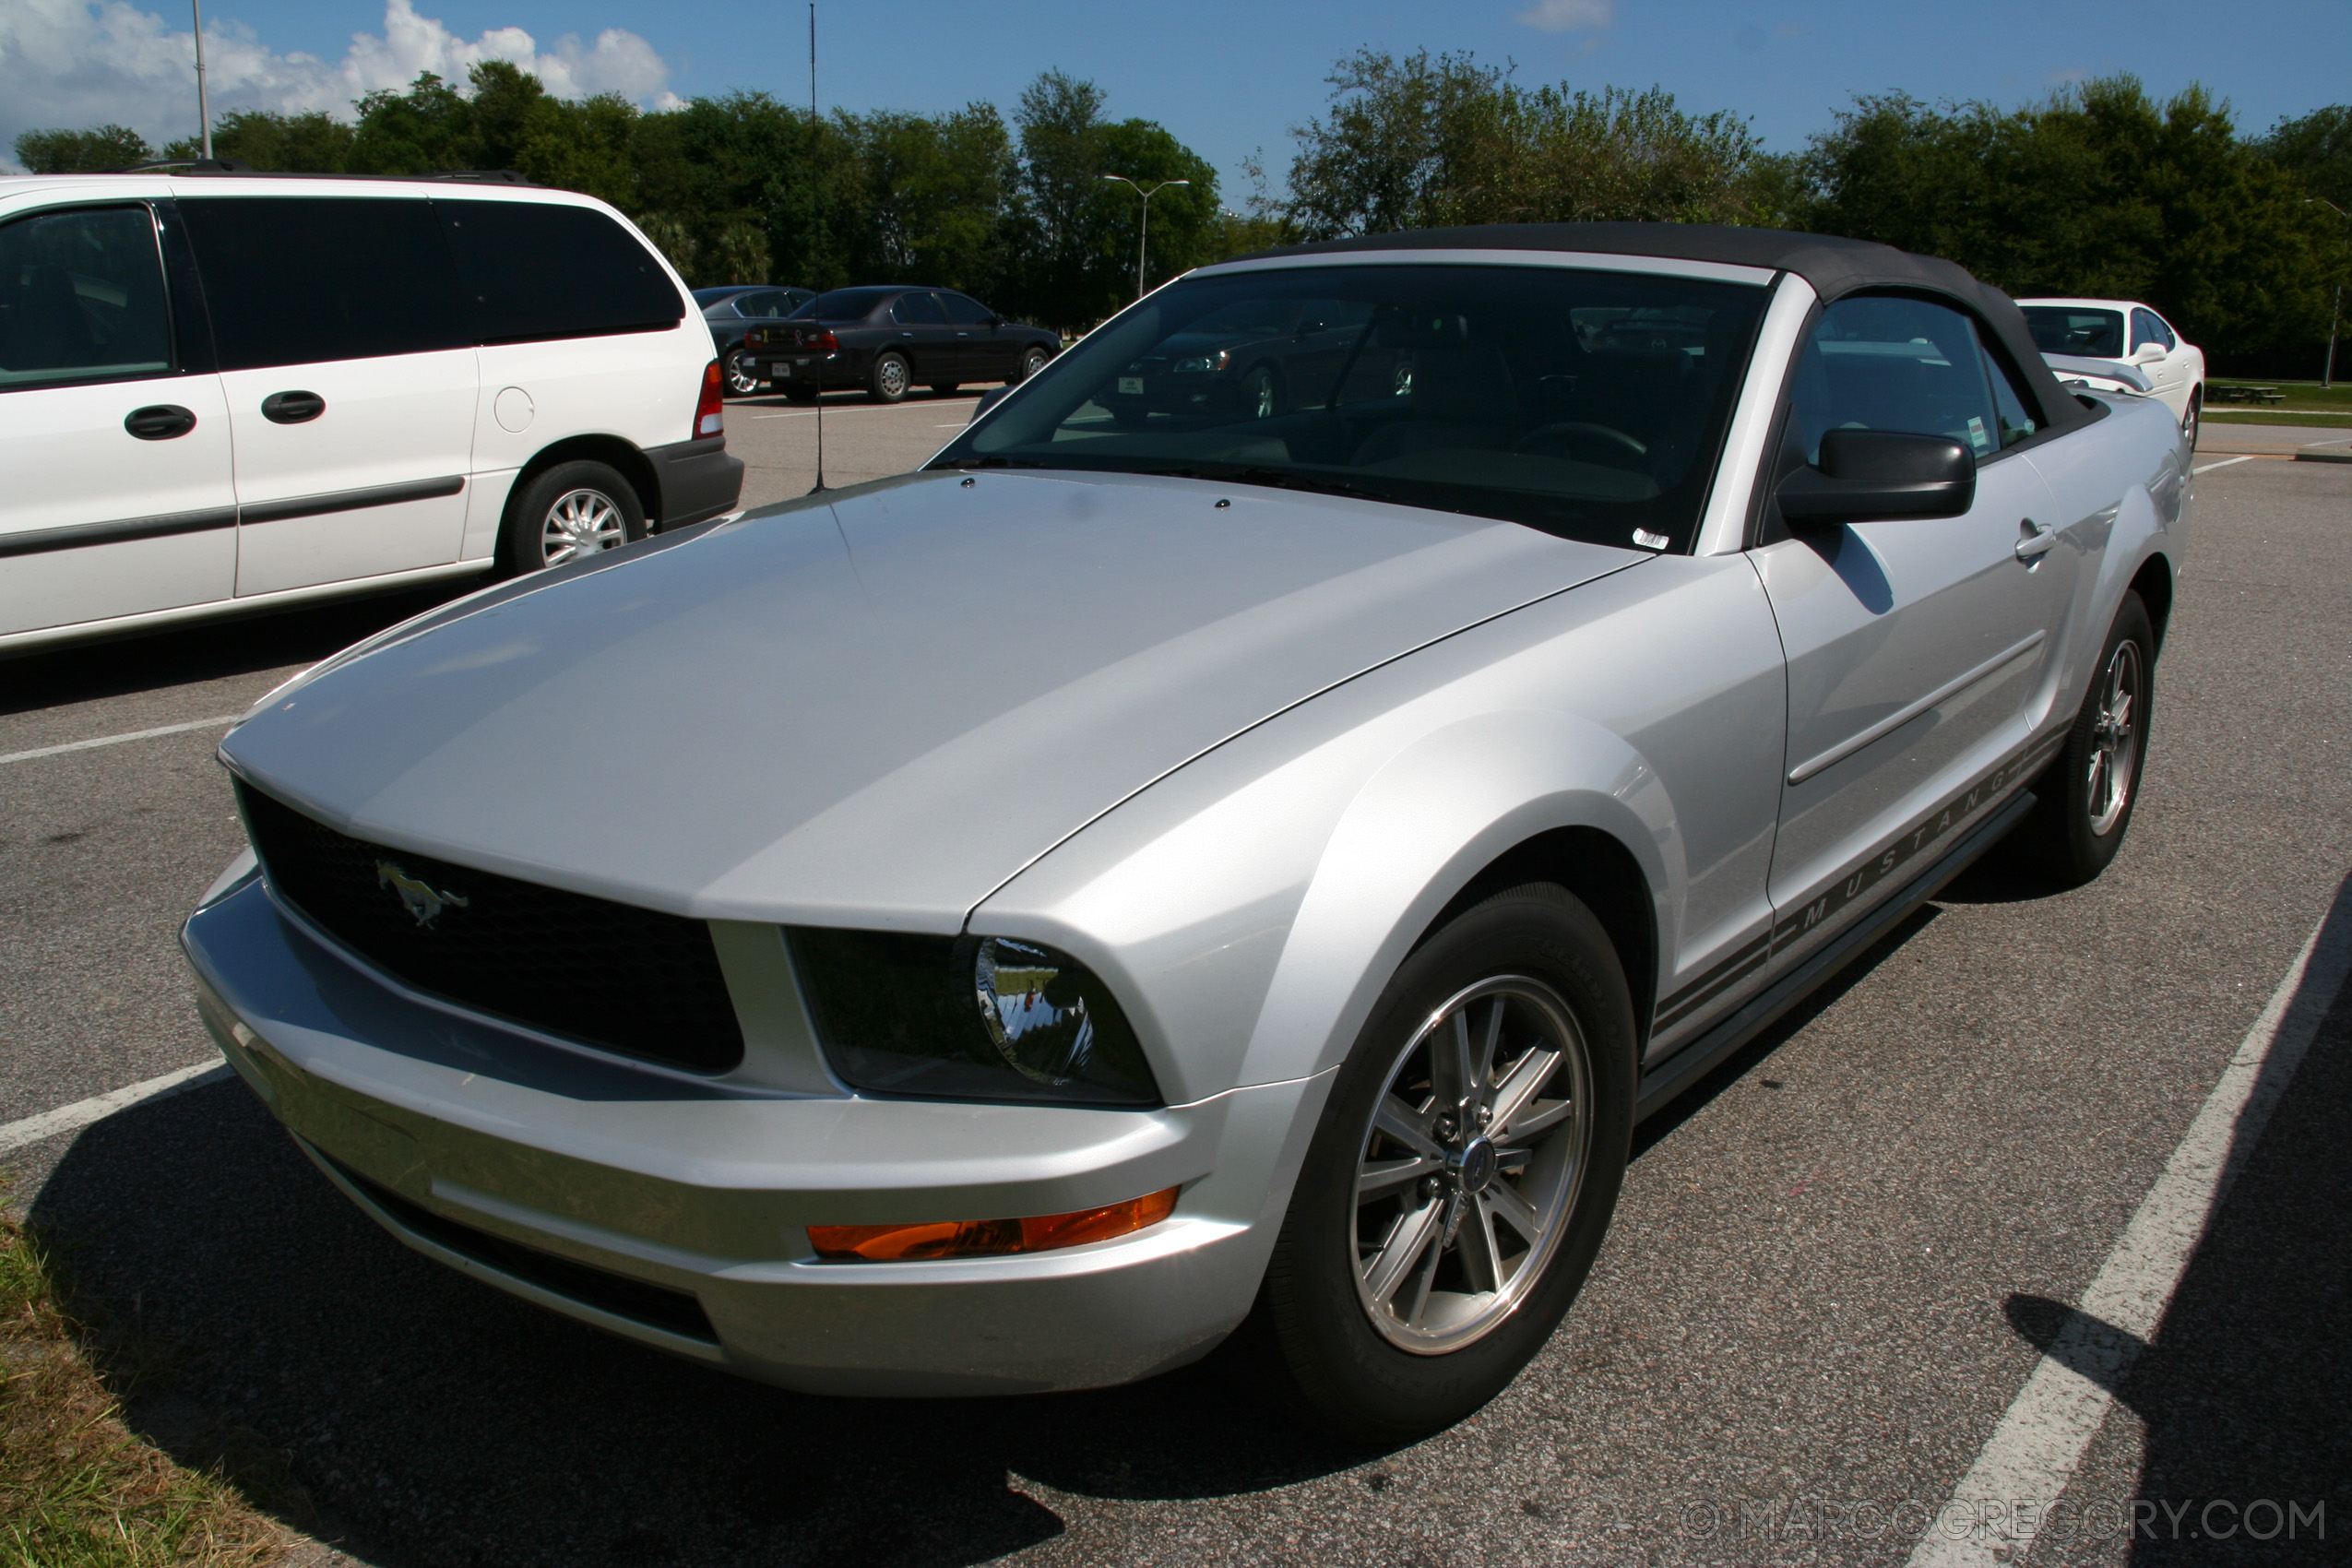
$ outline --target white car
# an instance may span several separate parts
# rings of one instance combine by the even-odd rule
[[[2136,301],[2079,298],[2032,298],[2018,301],[2037,346],[2047,354],[2114,362],[2136,367],[2148,378],[2150,395],[2164,402],[2193,442],[2205,390],[2206,370],[2203,350],[2184,340],[2154,308]]]
[[[620,214],[593,198],[501,182],[140,172],[0,179],[0,651],[489,570],[531,570],[732,510],[742,465],[725,452],[719,375],[707,327],[674,272]]]

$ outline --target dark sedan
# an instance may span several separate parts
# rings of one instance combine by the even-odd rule
[[[813,290],[786,286],[758,284],[707,287],[693,291],[695,301],[711,332],[715,354],[721,362],[730,393],[745,397],[757,390],[762,382],[743,362],[741,354],[746,332],[754,327],[783,318],[816,296]]]
[[[948,290],[890,286],[849,288],[829,291],[804,304],[784,322],[755,329],[747,345],[746,363],[797,400],[813,400],[823,388],[861,387],[880,402],[896,402],[918,384],[944,395],[965,384],[1025,381],[1060,350],[1059,335],[1042,328],[1009,322],[969,297]]]

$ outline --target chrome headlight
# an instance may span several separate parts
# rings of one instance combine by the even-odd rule
[[[860,1090],[934,1098],[1130,1106],[1158,1105],[1161,1097],[1132,1028],[1104,983],[1070,956],[1041,944],[999,937],[938,937],[806,928],[790,932],[796,967],[828,1059],[842,1080]]]
[[[1231,350],[1223,350],[1211,355],[1191,357],[1178,361],[1172,368],[1175,374],[1196,374],[1219,372],[1226,368],[1231,357]]]

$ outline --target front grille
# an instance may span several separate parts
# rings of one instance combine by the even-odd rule
[[[408,984],[449,1001],[593,1045],[704,1072],[725,1072],[741,1063],[744,1043],[706,923],[548,887],[346,837],[239,781],[237,798],[272,890],[327,932]]]
[[[719,1338],[697,1299],[690,1294],[594,1267],[476,1229],[425,1209],[327,1156],[336,1170],[403,1227],[451,1251],[524,1282],[622,1317],[716,1345]]]

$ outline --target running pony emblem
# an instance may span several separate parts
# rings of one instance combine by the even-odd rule
[[[394,890],[420,928],[431,928],[446,907],[469,908],[469,900],[465,897],[451,892],[436,890],[424,881],[411,876],[396,862],[380,859],[375,864],[378,886]]]

